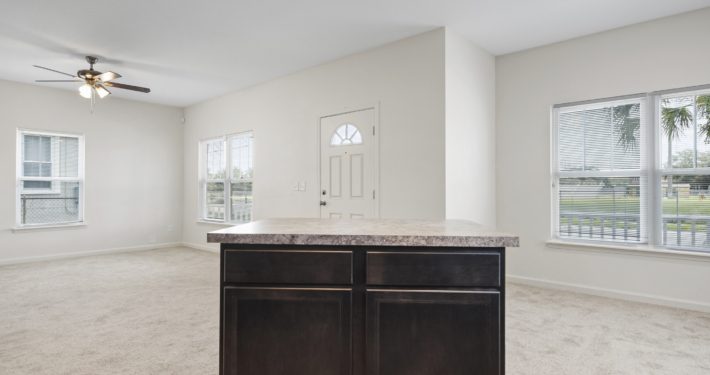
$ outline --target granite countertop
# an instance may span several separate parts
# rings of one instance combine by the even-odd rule
[[[300,218],[290,219],[265,219],[207,233],[207,241],[219,243],[288,245],[350,245],[373,246],[421,246],[444,247],[519,247],[518,236],[493,231],[471,221],[459,220],[430,221],[420,220],[370,219],[344,220]]]

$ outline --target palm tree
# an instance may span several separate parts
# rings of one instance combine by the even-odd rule
[[[691,126],[693,119],[692,114],[689,108],[691,104],[684,105],[679,107],[673,107],[670,100],[664,98],[661,114],[661,122],[662,128],[668,140],[667,168],[672,167],[673,158],[672,155],[672,141],[680,137],[685,130]],[[638,139],[637,135],[640,127],[640,117],[638,114],[638,104],[630,104],[628,105],[617,106],[613,108],[613,120],[617,130],[618,136],[617,143],[628,150],[638,147]],[[704,142],[710,145],[710,95],[700,95],[695,98],[698,119],[705,118],[705,122],[699,126],[698,134],[704,137]],[[668,178],[668,185],[667,194],[670,195],[672,188],[672,179]]]
[[[617,143],[623,147],[625,151],[629,151],[638,147],[638,135],[640,127],[639,104],[629,104],[613,107],[613,122],[619,135]]]
[[[674,139],[678,139],[687,128],[689,128],[693,120],[691,111],[687,108],[691,105],[685,105],[676,107],[670,106],[670,100],[664,98],[661,113],[661,125],[663,130],[667,137],[668,142],[667,168],[671,168],[673,159],[672,154],[672,144]],[[670,197],[672,190],[672,178],[668,176],[666,195]]]
[[[696,107],[698,118],[704,117],[706,121],[701,126],[700,124],[699,133],[706,135],[704,140],[706,144],[710,143],[710,95],[701,95],[696,98]]]
[[[664,100],[664,106],[661,112],[661,126],[668,139],[668,155],[667,167],[672,167],[672,141],[679,138],[686,129],[689,128],[693,120],[691,111],[689,109],[690,104],[677,107],[666,107],[665,105],[670,104],[668,100]]]
[[[618,137],[617,144],[623,146],[625,150],[633,149],[638,146],[637,132],[640,126],[640,118],[638,114],[638,104],[631,104],[613,107],[613,120],[617,130]],[[706,144],[710,144],[710,95],[701,95],[696,98],[696,102],[698,118],[704,117],[706,119],[705,124],[700,125],[698,133],[704,136],[704,140]],[[666,130],[665,121],[669,121],[669,125],[677,122],[670,119],[676,117],[678,124],[685,118],[692,116],[689,112],[688,105],[680,108],[663,108],[665,115],[661,117],[664,121],[664,130]],[[670,139],[675,138],[681,135],[683,128],[677,135],[673,129],[677,126],[673,125],[670,128],[673,134],[665,133]],[[668,100],[664,100],[664,105],[669,104]]]

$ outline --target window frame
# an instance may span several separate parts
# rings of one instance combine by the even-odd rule
[[[217,222],[215,223],[225,222],[227,217],[226,204],[228,200],[227,191],[227,170],[228,166],[226,144],[226,136],[221,136],[200,141],[199,146],[200,161],[199,166],[200,175],[199,180],[199,203],[200,220],[210,222]],[[211,143],[219,140],[223,145],[223,155],[225,158],[225,177],[221,179],[211,179],[207,177],[207,144]],[[207,187],[209,183],[224,183],[223,195],[225,210],[224,219],[221,220],[217,219],[207,218]]]
[[[249,222],[242,220],[231,220],[232,214],[231,194],[232,184],[238,182],[252,182],[252,197],[254,189],[253,180],[254,171],[249,179],[234,178],[232,169],[231,140],[235,138],[239,138],[246,137],[251,138],[251,152],[252,164],[254,157],[254,134],[253,130],[245,131],[222,136],[203,139],[198,142],[198,214],[198,222],[203,222],[219,224],[239,224]],[[224,178],[218,179],[211,179],[207,178],[207,159],[206,148],[207,144],[216,141],[222,142],[224,152],[223,155],[225,159],[225,173]],[[207,217],[207,185],[210,183],[224,183],[223,194],[224,204],[224,219],[215,219]],[[253,220],[253,207],[250,213],[251,220]]]
[[[550,236],[553,240],[597,244],[607,244],[623,246],[636,246],[650,243],[649,234],[650,216],[648,210],[649,204],[650,166],[648,162],[648,148],[644,146],[650,137],[648,133],[649,120],[648,113],[648,99],[644,96],[635,95],[622,97],[596,100],[580,103],[570,103],[553,106],[550,111],[551,121],[551,144],[550,165],[551,171],[550,175],[551,181],[551,231]],[[560,218],[559,185],[560,178],[584,178],[587,177],[637,177],[647,181],[645,189],[640,187],[639,199],[640,203],[640,228],[639,232],[640,241],[627,241],[608,239],[574,238],[560,236],[557,232]],[[612,107],[638,103],[640,107],[640,117],[639,138],[640,158],[639,169],[596,171],[561,171],[559,161],[559,115],[564,113]]]
[[[694,87],[694,88],[670,90],[664,92],[660,92],[653,96],[654,102],[654,128],[656,137],[655,141],[656,153],[654,159],[656,165],[654,187],[657,198],[653,203],[655,204],[656,221],[654,222],[656,233],[654,240],[654,245],[661,248],[675,250],[705,253],[710,253],[710,246],[705,251],[701,248],[678,245],[664,244],[663,234],[664,230],[663,226],[663,209],[662,202],[663,178],[667,176],[698,175],[710,175],[710,167],[678,168],[673,168],[673,166],[664,167],[663,160],[663,153],[664,151],[662,146],[663,138],[660,133],[660,123],[662,108],[662,100],[669,98],[674,98],[688,96],[694,96],[693,124],[693,128],[696,132],[695,137],[697,137],[697,96],[704,95],[710,95],[710,87]],[[697,139],[694,140],[694,164],[697,164]]]
[[[15,201],[16,205],[15,216],[15,229],[72,226],[80,225],[85,223],[85,138],[83,134],[79,133],[48,131],[23,128],[17,128],[16,133],[16,176]],[[24,150],[25,146],[24,137],[28,135],[49,137],[59,137],[76,138],[78,142],[77,169],[77,177],[61,177],[57,176],[45,177],[30,177],[24,176]],[[33,195],[60,194],[60,182],[76,182],[79,186],[79,191],[77,213],[77,220],[72,221],[29,224],[22,223],[21,205],[22,195]],[[28,189],[24,188],[24,181],[49,181],[52,186],[50,189]],[[50,143],[50,159],[52,174],[54,174],[56,165],[54,145]]]
[[[646,249],[652,252],[660,252],[706,256],[710,256],[710,248],[693,247],[668,244],[663,244],[663,208],[662,185],[664,176],[693,175],[710,175],[710,167],[680,168],[664,167],[662,143],[663,139],[660,123],[663,99],[689,96],[710,95],[710,85],[697,86],[577,102],[553,105],[550,110],[551,127],[550,140],[551,227],[549,244],[554,247],[567,243],[573,246],[583,246],[591,248],[607,247],[611,249],[628,249],[633,250]],[[646,187],[642,191],[640,199],[641,208],[642,238],[645,230],[646,242],[629,242],[601,239],[561,237],[557,232],[559,227],[559,178],[565,174],[584,174],[575,172],[561,172],[559,166],[559,114],[564,111],[599,108],[636,102],[641,102],[640,148],[641,158],[641,177],[646,179]],[[612,171],[605,172],[592,172],[584,178],[596,173],[598,177],[613,177],[617,172]],[[693,111],[694,130],[697,125],[697,111]],[[619,176],[625,175],[622,171]]]

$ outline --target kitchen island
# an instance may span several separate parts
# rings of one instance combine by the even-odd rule
[[[221,242],[220,374],[255,375],[466,375],[504,374],[504,346],[505,248],[518,246],[517,236],[490,231],[467,221],[282,219],[268,219],[211,232],[207,242]]]

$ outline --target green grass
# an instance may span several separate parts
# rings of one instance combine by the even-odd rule
[[[638,214],[640,206],[638,197],[617,197],[615,198],[603,196],[604,197],[584,198],[564,198],[560,199],[560,211],[566,211],[584,213],[612,213],[612,207],[616,207],[614,211],[618,214]]]
[[[663,198],[662,202],[663,212],[664,214],[668,214],[710,216],[710,197],[703,199],[696,197],[689,197],[687,198],[679,198],[676,202],[676,198]]]
[[[560,200],[560,210],[563,212],[567,211],[571,212],[588,213],[611,213],[614,206],[616,214],[639,214],[640,205],[638,197],[616,197],[615,199],[610,197],[597,197],[595,198],[564,198]],[[663,198],[662,201],[663,215],[687,215],[710,216],[710,197],[703,199],[696,197],[680,197],[676,202],[676,198]]]

